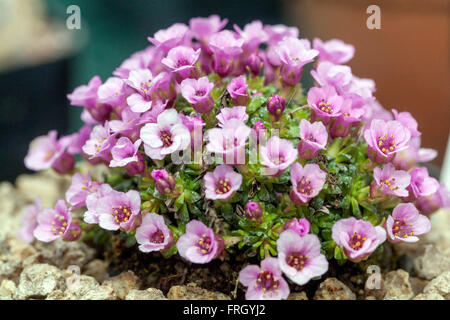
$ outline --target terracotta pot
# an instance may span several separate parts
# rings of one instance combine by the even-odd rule
[[[377,86],[376,97],[386,109],[408,110],[419,121],[419,129],[422,133],[422,145],[439,150],[439,156],[433,163],[441,165],[450,130],[449,28],[449,16],[450,2],[446,0],[417,1],[413,0],[385,0],[381,1],[365,0],[293,0],[285,2],[285,12],[289,18],[289,24],[297,24],[300,30],[300,36],[310,38],[319,37],[324,40],[339,38],[354,45],[356,49],[355,57],[349,64],[357,76],[375,79]],[[367,6],[377,4],[381,10],[381,30],[369,30],[366,26],[366,21],[370,14],[366,13]]]

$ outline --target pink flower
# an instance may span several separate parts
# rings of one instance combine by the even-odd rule
[[[348,90],[352,84],[353,77],[350,66],[340,65],[336,65],[332,63],[327,61],[322,61],[324,62],[319,62],[316,69],[311,71],[311,74],[316,81],[320,86],[327,86],[325,85],[333,86],[339,94],[343,94],[348,92]]]
[[[205,196],[207,199],[218,200],[226,200],[231,198],[236,191],[238,191],[242,183],[242,175],[234,171],[233,167],[225,164],[221,164],[216,167],[213,172],[209,172],[205,174],[204,178],[205,192]]]
[[[165,53],[152,45],[143,50],[133,53],[129,58],[125,59],[119,67],[114,70],[113,75],[114,75],[123,79],[128,79],[130,71],[137,69],[148,69],[155,73],[157,73],[162,70],[162,65],[160,62]]]
[[[125,137],[120,137],[117,141],[115,145],[111,150],[112,159],[109,165],[111,167],[124,167],[132,162],[138,162],[138,151],[141,144],[140,138],[133,143],[129,138]]]
[[[300,124],[300,141],[298,145],[298,151],[301,158],[307,160],[314,158],[320,150],[324,150],[328,140],[328,133],[325,127],[322,122],[315,122],[311,124],[307,119],[301,119]]]
[[[283,229],[286,230],[291,230],[295,231],[298,235],[303,236],[308,234],[310,230],[310,225],[309,221],[305,218],[295,219],[294,217],[294,219],[287,221],[284,225]]]
[[[332,138],[341,137],[345,137],[349,134],[352,127],[361,122],[361,118],[364,114],[365,110],[361,105],[363,101],[360,97],[355,95],[352,99],[345,99],[341,107],[341,115],[335,119],[332,123],[330,127],[330,134]]]
[[[369,146],[368,147],[368,154],[370,159],[375,162],[383,164],[390,162],[395,154],[396,153],[407,148],[410,137],[410,131],[399,122],[394,120],[388,121],[374,119],[371,124],[370,128],[364,131],[364,137]]]
[[[77,132],[73,134],[67,136],[61,137],[61,140],[60,140],[63,145],[67,147],[67,149],[66,149],[68,153],[73,155],[82,153],[82,148],[86,142],[89,138],[92,129],[90,125],[86,124]],[[67,141],[62,141],[65,140]]]
[[[123,135],[134,136],[139,132],[139,123],[141,119],[139,113],[134,112],[129,108],[124,108],[121,113],[121,120],[113,120],[109,121],[110,128],[113,133],[119,133]]]
[[[172,233],[166,225],[163,216],[159,215],[155,213],[147,213],[144,217],[140,226],[136,229],[136,233],[135,237],[137,242],[139,245],[139,250],[143,252],[150,252],[163,250],[168,248],[172,243],[173,238]]]
[[[99,222],[99,226],[107,230],[117,230],[121,229],[125,231],[129,231],[135,229],[138,223],[140,210],[141,200],[138,192],[134,190],[131,190],[126,193],[115,191],[110,192],[105,196],[99,199],[96,206]]]
[[[330,121],[331,118],[337,118],[342,114],[341,111],[344,102],[344,98],[338,95],[334,87],[330,86],[325,86],[320,88],[316,87],[311,88],[308,93],[307,99],[308,105],[312,110],[313,112],[311,117],[314,122],[317,118],[322,121],[326,124]]]
[[[110,151],[115,142],[116,134],[111,134],[110,126],[107,121],[104,126],[98,125],[94,127],[91,133],[89,138],[86,142],[82,149],[85,154],[89,156],[89,159],[100,158],[106,160],[108,163],[111,159]]]
[[[261,206],[258,202],[250,201],[245,205],[245,216],[247,219],[254,220],[260,220],[263,214],[263,210]]]
[[[279,266],[285,275],[296,284],[301,285],[305,284],[315,277],[321,276],[327,272],[328,268],[328,262],[325,256],[320,253],[321,246],[319,238],[315,235],[311,234],[301,236],[293,230],[288,230],[281,233],[277,242],[277,249]]]
[[[265,126],[261,120],[259,120],[253,125],[251,133],[251,137],[255,142],[256,144],[260,144],[264,141],[265,141],[267,134],[267,130]]]
[[[248,56],[248,57],[246,61],[246,69],[247,71],[252,73],[254,76],[258,76],[263,68],[264,66],[264,62],[263,60],[258,53],[253,53]]]
[[[411,134],[411,138],[414,138],[421,135],[421,134],[418,130],[418,124],[414,117],[408,112],[398,112],[396,109],[392,109],[392,113],[394,114],[394,119],[400,122],[401,123],[410,130]]]
[[[155,186],[157,190],[160,194],[167,195],[173,193],[176,189],[176,182],[173,176],[165,169],[156,169],[152,170],[151,175],[155,182]]]
[[[428,196],[436,192],[439,188],[439,182],[434,178],[429,176],[428,169],[425,167],[419,167],[414,169],[410,172],[411,178],[411,182],[408,188],[407,188],[410,193],[410,200],[413,200],[419,197]]]
[[[338,39],[332,39],[328,41],[322,42],[322,40],[316,37],[313,41],[313,48],[319,51],[319,61],[329,61],[335,64],[344,64],[351,60],[354,55],[355,49],[353,45],[347,44],[342,41]]]
[[[214,153],[218,155],[222,155],[224,161],[228,164],[245,164],[245,146],[251,131],[251,129],[238,119],[230,119],[224,124],[223,128],[214,128],[207,131],[209,141],[206,147],[209,152]]]
[[[282,271],[279,265],[278,259],[269,257],[261,261],[261,267],[254,265],[249,265],[239,272],[239,280],[241,284],[247,287],[246,300],[278,300],[287,299],[290,292],[289,286],[282,276]]]
[[[191,138],[189,131],[182,123],[182,121],[175,109],[168,109],[160,114],[157,119],[157,123],[148,123],[140,130],[140,136],[144,144],[145,152],[151,159],[162,160],[165,156],[185,149],[189,146]]]
[[[72,177],[71,185],[67,190],[65,196],[68,203],[74,208],[80,207],[86,205],[86,198],[92,193],[96,192],[100,184],[92,180],[89,173],[87,176],[77,172]]]
[[[75,106],[79,106],[87,108],[95,108],[98,99],[97,92],[99,88],[102,84],[102,82],[99,76],[94,76],[87,85],[83,85],[76,88],[72,93],[67,95],[71,105]]]
[[[190,29],[193,35],[193,37],[200,41],[204,42],[208,42],[210,37],[214,34],[218,32],[223,29],[228,22],[228,19],[222,19],[217,15],[211,15],[208,17],[203,17],[191,18],[189,22]]]
[[[275,121],[277,121],[280,119],[283,112],[286,106],[286,103],[284,98],[275,94],[267,100],[266,106],[269,113],[275,117]]]
[[[138,125],[149,123],[156,123],[157,121],[157,117],[165,110],[168,103],[167,99],[164,103],[160,100],[158,100],[153,103],[152,104],[152,108],[149,110],[140,114]]]
[[[406,188],[410,185],[411,180],[411,176],[405,171],[401,170],[396,170],[394,166],[389,163],[382,168],[378,167],[374,168],[374,172],[373,174],[377,189],[381,190],[382,193],[396,196],[401,197],[407,197],[409,193]]]
[[[292,86],[296,85],[300,81],[302,68],[306,64],[312,62],[319,53],[317,50],[311,48],[309,40],[305,39],[300,39],[292,37],[286,37],[276,45],[275,51],[281,62],[281,68],[280,73],[282,80],[285,85]]]
[[[386,240],[386,232],[382,227],[378,226],[374,227],[369,221],[359,220],[353,217],[339,220],[332,226],[332,238],[338,246],[343,247],[345,253],[349,260],[353,262],[359,262],[368,258],[378,246]]]
[[[18,233],[18,237],[25,241],[25,242],[30,243],[34,240],[34,235],[33,233],[37,226],[38,226],[37,217],[42,208],[41,205],[41,201],[39,197],[38,197],[33,204],[27,206],[21,210],[21,227]]]
[[[203,127],[207,124],[202,121],[201,115],[195,116],[197,117],[192,117],[181,114],[179,114],[182,120],[183,125],[185,125],[188,129],[190,133],[191,137],[191,146],[195,152],[198,150],[202,151],[201,150],[203,139]]]
[[[27,168],[31,170],[37,171],[46,169],[50,168],[53,164],[63,153],[63,148],[62,144],[58,142],[57,137],[57,133],[54,129],[48,133],[48,136],[40,136],[34,139],[30,144],[29,149],[24,161]]]
[[[214,88],[214,84],[207,79],[209,78],[205,76],[198,79],[186,79],[181,82],[181,94],[188,102],[192,104],[195,110],[200,113],[208,113],[212,109],[214,101],[210,94],[211,90]]]
[[[213,67],[214,71],[222,77],[229,75],[233,70],[234,65],[238,57],[242,52],[242,47],[245,39],[238,38],[234,32],[228,30],[224,30],[214,34],[210,37],[209,46],[210,49],[213,53]]]
[[[444,186],[446,185],[441,184],[436,192],[428,196],[419,196],[417,199],[415,204],[420,211],[428,215],[433,213],[441,208],[450,209],[450,191]]]
[[[162,63],[170,70],[175,74],[175,77],[178,83],[187,78],[196,78],[198,73],[196,69],[195,65],[200,55],[200,49],[195,51],[190,47],[180,46],[171,49],[168,53],[167,57],[162,59]]]
[[[37,221],[38,225],[34,231],[34,237],[40,241],[49,242],[55,240],[59,238],[64,238],[69,236],[69,230],[71,226],[72,221],[71,210],[67,208],[66,204],[64,200],[58,200],[56,204],[54,209],[45,209],[39,212],[37,216]]]
[[[408,170],[412,169],[419,163],[423,163],[428,162],[436,158],[438,154],[436,150],[428,148],[420,148],[421,141],[420,137],[416,137],[411,139],[409,143],[407,148],[397,153],[393,160],[393,163],[397,169]]]
[[[144,112],[148,110],[152,107],[152,94],[154,89],[152,85],[153,76],[150,70],[146,69],[137,69],[131,71],[127,80],[125,81],[127,85],[136,90],[136,93],[131,94],[127,99],[127,102],[133,112]]]
[[[155,33],[153,37],[148,37],[148,41],[165,52],[168,52],[170,49],[180,45],[185,45],[189,43],[190,39],[189,28],[184,24],[180,23],[176,23],[166,29],[160,30]]]
[[[313,198],[319,194],[323,187],[325,183],[326,177],[326,173],[320,169],[320,167],[316,164],[306,164],[303,168],[300,163],[296,162],[291,166],[290,172],[292,187],[290,194],[290,197],[293,202],[298,205],[305,205]]]
[[[245,76],[241,75],[241,76],[233,78],[231,81],[227,86],[227,90],[229,93],[231,97],[234,104],[239,105],[246,105],[248,101],[247,85],[246,81]]]
[[[267,44],[272,45],[276,44],[282,40],[283,38],[288,37],[298,38],[299,34],[299,31],[297,27],[289,27],[285,25],[280,24],[276,25],[268,25],[264,26],[264,30],[265,30],[268,36]]]
[[[222,253],[224,246],[223,240],[217,235],[215,235],[212,229],[207,227],[201,222],[197,220],[191,220],[186,226],[186,232],[178,240],[176,244],[180,256],[193,263],[202,264],[208,263],[215,258],[219,257]]]
[[[411,203],[404,203],[396,206],[393,211],[392,215],[388,216],[385,223],[385,227],[387,232],[388,240],[393,243],[397,243],[402,241],[407,242],[415,242],[419,241],[418,235],[424,234],[430,231],[431,227],[430,220],[425,216],[420,214],[415,206]]]
[[[99,215],[97,210],[97,206],[100,199],[110,194],[114,194],[115,191],[112,189],[110,185],[105,183],[106,184],[101,184],[98,188],[95,193],[90,193],[86,198],[86,204],[87,210],[84,214],[84,222],[91,224],[98,224],[99,220]]]
[[[285,139],[281,139],[277,136],[272,136],[267,142],[265,146],[260,146],[260,151],[261,163],[265,168],[265,174],[273,176],[280,176],[297,158],[298,153],[296,149],[293,145],[291,141]]]
[[[108,104],[112,106],[122,106],[122,107],[126,106],[126,98],[127,92],[125,84],[123,79],[115,77],[110,77],[106,82],[99,87],[97,93],[99,102],[102,103]]]
[[[246,112],[246,107],[244,106],[235,106],[237,107],[227,108],[222,108],[219,113],[216,117],[219,122],[219,126],[222,127],[231,119],[237,119],[244,123],[248,120],[249,116]]]
[[[243,30],[239,28],[236,24],[233,26],[235,30],[240,36],[244,41],[243,48],[245,52],[249,53],[254,51],[258,49],[259,45],[267,40],[268,36],[265,30],[264,30],[262,22],[257,20],[245,25]]]

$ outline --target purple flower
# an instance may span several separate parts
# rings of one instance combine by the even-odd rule
[[[430,220],[425,216],[419,213],[416,207],[411,203],[404,203],[396,206],[393,211],[392,215],[388,216],[385,223],[385,227],[387,232],[388,240],[393,243],[397,243],[402,241],[407,242],[416,242],[420,239],[416,236],[429,232],[431,228]]]
[[[290,292],[288,284],[282,277],[282,271],[279,265],[278,259],[269,257],[261,261],[261,267],[254,265],[249,265],[240,271],[239,276],[239,280],[241,284],[247,287],[246,300],[278,300],[287,299]]]
[[[135,229],[138,221],[140,211],[141,199],[138,191],[131,190],[126,193],[114,191],[99,199],[96,206],[99,222],[99,226],[107,230],[117,230],[121,229],[125,231],[129,231]]]
[[[162,160],[165,156],[185,149],[189,146],[191,138],[189,131],[182,123],[182,121],[175,109],[168,109],[160,114],[157,119],[157,123],[148,123],[140,130],[140,136],[144,144],[145,152],[151,159]]]
[[[157,117],[165,110],[168,103],[167,99],[164,103],[160,100],[156,100],[152,105],[152,109],[140,114],[138,125],[149,123],[156,123],[157,121]]]
[[[344,64],[351,60],[354,55],[355,49],[353,45],[347,44],[342,41],[338,39],[332,39],[328,41],[322,42],[322,40],[316,37],[313,41],[313,48],[319,51],[319,61],[329,61],[335,64]]]
[[[33,233],[37,226],[38,226],[37,217],[42,208],[41,205],[41,201],[39,197],[38,197],[33,204],[26,206],[21,212],[21,227],[18,233],[18,237],[25,241],[25,242],[30,243],[34,240],[34,235]]]
[[[167,195],[173,193],[176,189],[176,182],[173,176],[165,169],[156,169],[152,170],[151,175],[155,182],[155,186],[158,192],[161,194]]]
[[[410,137],[410,131],[399,122],[394,120],[388,121],[374,119],[371,123],[370,128],[364,131],[364,137],[369,146],[368,147],[368,154],[370,159],[375,162],[383,164],[390,162],[395,154],[396,153],[407,148]]]
[[[54,209],[45,209],[39,212],[37,216],[37,221],[38,225],[34,231],[34,237],[40,241],[49,242],[59,238],[64,238],[68,236],[70,227],[72,222],[71,210],[67,208],[66,204],[64,200],[58,200],[56,204]]]
[[[123,79],[115,77],[110,77],[106,82],[99,87],[97,93],[99,102],[102,103],[108,104],[112,106],[126,106],[126,101],[127,89],[123,80]]]
[[[130,163],[138,161],[138,151],[141,144],[140,138],[133,143],[129,138],[125,137],[119,138],[114,146],[111,150],[112,159],[109,165],[111,167],[124,167]]]
[[[84,222],[91,224],[98,224],[99,220],[99,215],[97,209],[98,201],[102,198],[110,194],[114,194],[116,191],[113,190],[109,184],[101,184],[98,188],[96,192],[89,194],[86,198],[86,204],[87,210],[84,214]]]
[[[332,238],[338,246],[343,247],[345,253],[349,260],[356,263],[366,259],[371,255],[376,248],[386,240],[386,232],[382,227],[378,226],[374,227],[369,221],[359,220],[353,217],[339,220],[332,226]]]
[[[297,27],[289,27],[285,25],[279,24],[277,25],[268,25],[264,26],[264,30],[265,30],[268,36],[268,38],[267,43],[270,45],[274,45],[281,41],[282,39],[286,37],[290,37],[297,38],[299,35],[299,31]]]
[[[209,78],[205,76],[198,79],[186,79],[181,82],[181,94],[188,102],[192,104],[195,110],[200,113],[209,113],[213,106],[214,101],[210,94],[211,90],[214,88],[214,84],[207,79]]]
[[[316,87],[311,88],[308,93],[307,99],[308,105],[311,108],[313,112],[311,117],[314,122],[317,118],[327,124],[331,118],[338,118],[341,114],[341,108],[344,102],[344,98],[338,95],[334,87],[330,86],[325,86],[320,88]]]
[[[319,62],[316,69],[311,71],[311,74],[316,81],[320,86],[327,86],[325,85],[333,86],[340,95],[346,93],[352,84],[353,78],[350,66],[340,65],[336,65],[327,61]]]
[[[450,209],[450,191],[446,188],[444,184],[441,184],[436,192],[428,196],[419,196],[417,199],[415,204],[420,211],[426,214],[431,214],[440,209],[441,208]]]
[[[243,51],[242,47],[245,39],[239,38],[234,32],[228,30],[224,30],[214,34],[210,37],[209,46],[210,50],[213,52],[213,67],[214,71],[222,77],[229,75],[233,70],[234,64],[238,57]]]
[[[209,141],[206,147],[209,152],[214,153],[218,155],[222,155],[224,161],[228,164],[245,164],[245,146],[251,131],[243,122],[237,119],[230,119],[224,124],[223,128],[214,128],[207,131]]]
[[[298,235],[303,236],[308,234],[310,230],[310,225],[309,221],[305,218],[295,219],[294,217],[294,219],[287,221],[284,225],[283,229],[286,230],[291,230],[295,231]]]
[[[290,197],[293,202],[298,205],[305,205],[313,198],[319,194],[323,187],[325,183],[326,177],[326,173],[320,169],[320,167],[316,164],[306,164],[303,168],[300,163],[296,162],[290,167],[290,172],[292,187],[290,194]]]
[[[116,134],[112,134],[108,122],[106,122],[104,126],[98,125],[94,127],[91,133],[89,138],[86,142],[82,149],[85,154],[89,156],[89,159],[99,158],[103,159],[108,162],[111,160],[110,151],[115,142]]]
[[[170,70],[175,74],[175,77],[178,83],[187,78],[196,78],[198,73],[196,69],[195,65],[200,55],[201,50],[199,49],[195,51],[190,47],[180,46],[171,49],[168,53],[167,57],[162,59],[162,63]]]
[[[228,22],[228,19],[221,20],[218,15],[211,15],[208,17],[203,17],[191,18],[189,22],[190,29],[192,33],[194,38],[200,41],[204,42],[208,42],[210,37],[214,34],[218,32],[223,29]]]
[[[155,33],[153,37],[148,37],[148,41],[155,45],[158,48],[167,53],[170,49],[180,45],[185,45],[189,43],[190,39],[189,28],[184,24],[180,23],[176,23],[166,29],[160,30]]]
[[[233,78],[229,84],[227,86],[227,90],[229,93],[231,97],[234,104],[239,105],[246,105],[248,101],[247,85],[246,81],[245,76],[241,75],[241,76]]]
[[[425,167],[419,167],[414,169],[410,172],[411,178],[411,182],[408,188],[407,188],[410,193],[410,201],[420,197],[428,196],[436,192],[439,188],[439,182],[434,178],[429,176],[428,169]]]
[[[362,99],[358,96],[354,95],[356,96],[352,99],[345,99],[341,107],[341,115],[335,119],[332,123],[330,127],[330,134],[332,138],[341,137],[345,137],[349,134],[352,127],[357,124],[361,122],[361,118],[364,114],[365,111],[363,107],[361,107]],[[355,105],[355,107],[352,106]]]
[[[255,76],[258,76],[264,66],[264,62],[262,58],[257,54],[259,53],[253,53],[249,55],[246,61],[246,70],[250,72]]]
[[[134,112],[129,108],[124,108],[121,113],[121,120],[113,120],[109,121],[110,128],[113,133],[119,133],[123,135],[134,136],[139,132],[139,123],[141,119],[139,113]],[[155,108],[153,106],[152,110]]]
[[[172,243],[173,238],[171,230],[165,224],[163,216],[159,215],[155,213],[147,213],[144,217],[140,226],[136,229],[136,233],[135,237],[137,242],[139,245],[139,250],[143,252],[150,252],[163,250],[168,248]]]
[[[54,129],[48,133],[48,136],[40,136],[34,139],[30,144],[29,149],[24,161],[27,168],[31,170],[37,171],[47,169],[51,167],[56,160],[62,155],[63,151],[63,146],[58,142],[57,137],[57,133]]]
[[[218,200],[226,200],[231,198],[236,191],[238,191],[242,183],[242,175],[234,171],[233,167],[225,164],[221,164],[216,167],[213,172],[206,173],[203,179],[205,188],[205,196],[207,199]]]
[[[273,176],[280,176],[297,158],[298,153],[296,149],[293,145],[291,141],[285,139],[281,139],[277,136],[272,136],[267,142],[265,146],[260,146],[260,151],[261,163],[265,168],[265,174]]]
[[[82,148],[86,142],[89,138],[92,129],[90,125],[86,124],[77,132],[73,134],[67,136],[61,137],[60,142],[68,149],[66,149],[68,153],[73,155],[82,153]],[[62,141],[65,140],[67,141]]]
[[[395,109],[392,109],[392,113],[394,114],[394,119],[398,121],[404,125],[404,126],[410,130],[411,134],[411,138],[414,138],[421,135],[421,134],[418,130],[418,124],[414,117],[408,112],[399,112]]]
[[[411,180],[411,176],[405,171],[401,170],[396,170],[394,166],[389,163],[384,166],[383,168],[377,167],[374,168],[373,176],[377,187],[377,189],[381,190],[382,194],[387,194],[396,196],[401,197],[407,197],[409,193],[406,188],[410,185]],[[374,190],[371,190],[371,193],[374,193]]]
[[[244,41],[243,47],[244,51],[248,53],[253,52],[258,49],[259,45],[264,42],[268,40],[268,36],[264,28],[262,22],[257,20],[245,25],[243,30],[239,28],[236,24],[233,26],[235,30],[240,36]]]
[[[393,163],[397,169],[408,170],[412,169],[419,163],[423,163],[428,162],[436,158],[438,154],[436,150],[428,148],[420,148],[421,141],[420,137],[416,137],[411,139],[409,143],[407,148],[397,153],[393,160]]]
[[[260,220],[263,214],[263,210],[261,206],[258,202],[250,201],[245,205],[245,216],[247,219],[254,220]]]
[[[268,110],[270,114],[274,116],[277,122],[280,118],[286,106],[286,103],[284,98],[280,96],[276,95],[274,95],[268,99],[266,105]]]
[[[160,62],[164,56],[164,52],[152,45],[142,50],[134,53],[130,57],[123,61],[119,67],[114,70],[113,75],[114,75],[123,79],[128,79],[130,71],[138,69],[148,69],[155,73],[157,73],[162,70],[162,65]]]
[[[235,106],[237,107],[227,108],[222,108],[220,112],[216,117],[219,122],[219,126],[222,127],[231,119],[237,119],[244,123],[248,120],[249,116],[246,112],[246,107],[244,106]]]
[[[75,106],[79,106],[87,108],[95,108],[98,99],[97,92],[99,88],[102,84],[102,82],[99,76],[94,76],[87,85],[83,85],[76,88],[72,93],[67,95],[71,105]]]
[[[313,158],[317,155],[319,151],[325,149],[328,139],[328,133],[325,126],[322,122],[315,122],[311,124],[307,119],[301,119],[300,126],[300,141],[298,145],[298,150],[299,154],[302,159],[309,160]]]
[[[153,83],[152,84],[153,77],[151,71],[147,69],[137,69],[131,71],[127,80],[125,81],[127,85],[136,90],[136,93],[131,94],[127,99],[127,102],[133,112],[144,112],[148,110],[152,107],[152,93],[154,92]]]
[[[309,40],[305,39],[300,39],[292,37],[286,37],[276,45],[275,51],[281,62],[281,68],[280,73],[282,80],[285,85],[292,86],[296,85],[300,81],[302,68],[306,64],[312,62],[319,53],[319,51],[312,49]]]
[[[178,240],[176,244],[180,256],[193,263],[202,264],[208,263],[215,258],[219,257],[222,253],[224,246],[223,240],[219,236],[214,234],[214,231],[206,226],[201,222],[197,220],[191,220],[186,226],[186,232]]]
[[[71,185],[66,192],[65,196],[68,203],[74,208],[80,207],[86,205],[86,198],[92,193],[96,192],[100,184],[92,180],[89,173],[87,176],[77,172],[72,177]]]
[[[328,268],[328,262],[325,256],[320,253],[321,246],[319,238],[315,235],[311,234],[301,236],[293,230],[288,230],[281,233],[277,242],[278,261],[281,269],[286,276],[295,283],[302,286],[315,277],[321,276],[327,272]]]
[[[202,121],[201,115],[195,116],[197,117],[192,117],[181,114],[179,114],[182,120],[183,125],[185,125],[188,129],[190,133],[191,137],[191,147],[193,148],[194,152],[198,150],[202,151],[201,150],[203,139],[203,127],[207,124]]]
[[[259,144],[265,141],[267,134],[267,130],[265,126],[261,120],[258,120],[254,125],[252,128],[251,137],[254,140],[256,144]]]

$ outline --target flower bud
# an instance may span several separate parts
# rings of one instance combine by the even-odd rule
[[[263,67],[263,62],[262,60],[257,53],[253,53],[247,58],[246,65],[247,70],[249,71],[255,76],[259,75],[259,74]]]
[[[305,218],[295,219],[295,218],[291,220],[286,222],[284,226],[284,230],[289,230],[289,229],[294,231],[301,236],[303,236],[309,233],[310,229],[310,225],[309,221]]]
[[[284,98],[277,95],[274,95],[268,99],[267,102],[267,108],[270,114],[271,113],[275,118],[277,122],[280,119],[281,115],[285,109],[286,103]]]
[[[176,183],[174,177],[165,169],[158,170],[156,169],[151,172],[151,175],[155,181],[155,185],[158,192],[166,195],[170,194],[174,192],[176,187]]]
[[[263,211],[261,205],[257,202],[249,201],[245,206],[245,216],[247,219],[256,220],[260,219],[262,216]]]
[[[252,130],[251,137],[255,140],[257,145],[258,144],[265,140],[267,134],[267,130],[265,126],[261,120],[259,120],[253,125]]]

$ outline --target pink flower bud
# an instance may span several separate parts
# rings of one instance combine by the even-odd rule
[[[280,119],[281,115],[285,108],[286,104],[285,100],[284,98],[277,95],[273,95],[272,97],[267,100],[267,108],[269,112],[270,113],[274,116],[277,122]]]
[[[254,220],[258,220],[262,217],[263,211],[261,206],[258,202],[250,201],[245,206],[245,216],[247,219]]]
[[[155,181],[155,186],[159,193],[164,194],[170,194],[174,192],[175,191],[176,183],[174,178],[166,169],[158,170],[154,169],[151,173],[151,175]]]
[[[310,229],[310,225],[309,221],[305,218],[295,219],[295,218],[286,222],[283,229],[286,230],[292,230],[294,231],[301,236],[303,236],[309,233]]]
[[[247,58],[246,65],[247,70],[253,74],[255,76],[259,75],[259,74],[262,69],[264,65],[263,61],[262,60],[257,53],[253,53]]]

